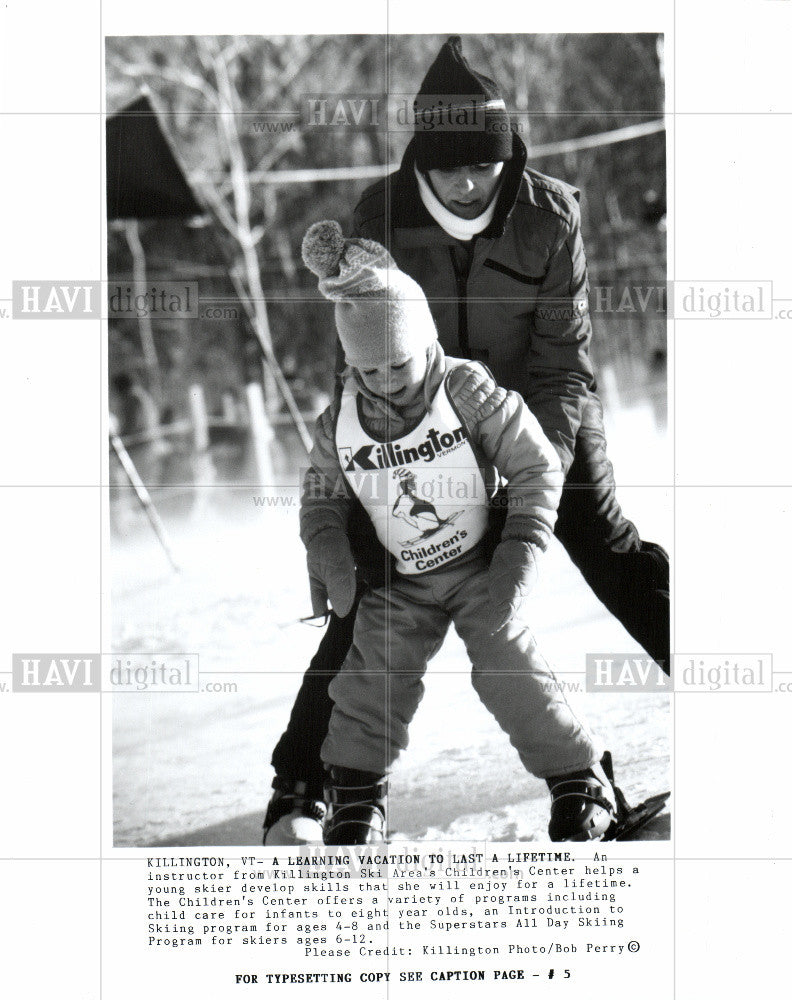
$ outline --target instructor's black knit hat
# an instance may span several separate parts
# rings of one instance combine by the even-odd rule
[[[426,74],[414,102],[416,164],[420,170],[447,169],[470,164],[511,160],[512,154],[512,137],[509,114],[497,86],[491,79],[471,69],[461,50],[461,37],[452,35],[444,44]]]

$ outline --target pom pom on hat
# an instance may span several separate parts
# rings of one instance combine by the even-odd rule
[[[336,220],[325,220],[313,224],[305,234],[302,244],[302,257],[306,266],[320,279],[338,275],[340,268],[340,262],[345,250],[346,244],[341,227]]]
[[[319,278],[319,292],[336,304],[335,313],[336,325],[347,363],[357,368],[375,367],[383,363],[399,363],[414,355],[422,355],[437,338],[437,331],[423,291],[418,283],[398,268],[385,247],[375,241],[361,238],[345,239],[337,221],[322,221],[311,226],[303,239],[302,254],[305,265]]]

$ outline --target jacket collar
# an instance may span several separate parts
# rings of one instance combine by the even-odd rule
[[[426,209],[421,199],[414,172],[415,158],[415,139],[407,146],[398,171],[388,179],[393,189],[390,200],[392,229],[400,231],[398,241],[401,246],[415,246],[430,243],[450,244],[456,242],[435,221]],[[513,132],[513,157],[506,165],[505,175],[498,194],[495,212],[489,225],[478,238],[498,238],[503,235],[508,219],[516,204],[527,160],[527,150],[521,138]]]

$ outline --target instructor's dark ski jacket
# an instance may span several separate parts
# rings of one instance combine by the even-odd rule
[[[521,393],[559,454],[565,475],[572,463],[576,437],[588,391],[594,381],[588,355],[592,328],[588,312],[588,278],[580,228],[578,193],[573,187],[526,167],[527,152],[523,141],[513,134],[513,159],[507,162],[492,223],[468,245],[453,238],[439,226],[424,207],[415,177],[413,143],[407,148],[399,170],[367,189],[354,212],[354,235],[373,239],[387,246],[398,266],[422,285],[438,328],[440,343],[449,355],[485,362],[500,385]]]

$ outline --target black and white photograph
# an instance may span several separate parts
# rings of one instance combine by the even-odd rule
[[[390,0],[264,5],[102,0],[95,4],[9,1],[0,8],[0,173],[0,560],[5,584],[0,622],[0,753],[2,760],[0,995],[85,1000],[349,995],[374,1000],[599,997],[662,1000],[784,992],[792,801],[784,794],[792,671],[785,555],[792,545],[792,471],[785,440],[792,301],[786,250],[792,207],[784,193],[792,96],[787,83],[792,0],[649,0],[487,6]]]
[[[397,840],[595,841],[669,836],[669,537],[671,523],[667,404],[664,46],[661,34],[465,35],[108,38],[106,44],[111,558],[114,697],[114,843],[118,846],[262,843],[268,846],[360,844]],[[161,690],[192,667],[197,688]]]

